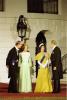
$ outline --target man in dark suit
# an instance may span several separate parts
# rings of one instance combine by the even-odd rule
[[[8,68],[8,78],[10,78],[10,80],[8,88],[8,92],[11,92],[16,93],[17,91],[17,81],[18,69],[19,71],[18,67],[18,63],[19,55],[18,54],[20,47],[21,49],[22,43],[21,41],[17,41],[15,45],[15,47],[14,47],[10,50],[6,59],[6,65]]]
[[[42,42],[43,43],[45,47],[45,52],[46,50],[46,39],[45,34],[47,31],[48,30],[44,30],[40,31],[37,35],[36,40],[36,54],[39,53],[40,49],[39,51],[39,46]],[[38,74],[38,64],[36,60],[36,78]]]
[[[56,93],[60,92],[60,79],[64,78],[63,77],[63,71],[61,57],[61,51],[59,47],[57,45],[56,47],[56,42],[57,41],[53,40],[51,42],[52,51],[51,56],[52,70],[53,75],[54,85],[53,83],[54,87],[53,92]]]

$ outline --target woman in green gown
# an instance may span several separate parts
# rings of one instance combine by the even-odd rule
[[[22,47],[22,51],[19,55],[19,65],[20,69],[19,78],[19,92],[32,92],[32,86],[31,75],[31,71],[30,73],[32,64],[30,53],[29,51],[28,53],[28,46],[27,45],[23,45]]]

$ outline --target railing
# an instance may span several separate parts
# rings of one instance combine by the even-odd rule
[[[63,69],[63,74],[67,74],[67,54],[66,54],[62,57],[62,61]]]

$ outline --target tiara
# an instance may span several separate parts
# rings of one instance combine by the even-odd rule
[[[40,47],[45,45],[43,44],[42,42],[39,46]]]

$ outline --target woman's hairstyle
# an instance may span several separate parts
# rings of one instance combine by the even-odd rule
[[[41,49],[43,45],[45,50],[45,47],[43,43],[42,42],[39,46],[39,51],[40,53]]]
[[[24,51],[25,47],[25,45],[24,43],[21,47],[21,52]]]
[[[39,46],[40,47],[45,45],[43,44],[42,42]]]
[[[25,46],[28,46],[25,44],[24,43],[21,47],[20,52],[23,52],[25,48]],[[27,51],[29,52],[28,49]]]

